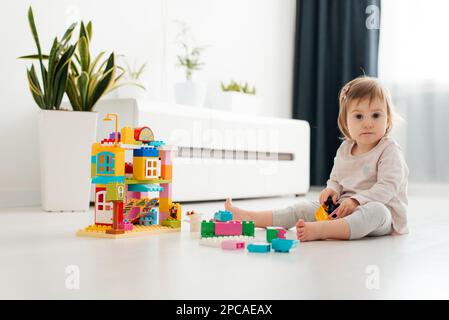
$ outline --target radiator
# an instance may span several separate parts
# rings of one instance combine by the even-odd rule
[[[173,192],[172,196],[174,201],[190,201],[217,200],[230,197],[235,199],[286,195],[293,194],[298,195],[308,193],[309,186],[310,127],[307,121],[244,115],[211,109],[132,99],[105,99],[97,104],[96,110],[99,114],[97,137],[99,141],[114,130],[110,122],[101,121],[107,113],[119,113],[119,128],[126,126],[137,127],[147,125],[153,130],[156,139],[178,148],[173,161]]]

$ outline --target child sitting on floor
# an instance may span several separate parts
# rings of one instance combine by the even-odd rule
[[[319,201],[304,200],[292,206],[279,210],[258,212],[243,210],[233,205],[229,198],[225,203],[225,208],[233,213],[236,220],[254,220],[256,227],[279,226],[290,228],[296,225],[297,238],[301,241],[307,241],[323,239],[358,239],[368,236],[377,236],[408,233],[407,222],[407,188],[409,171],[399,146],[389,135],[393,122],[393,106],[389,92],[377,79],[364,76],[355,79],[346,84],[340,92],[338,125],[345,139],[337,151],[332,170],[326,188],[319,194]],[[334,211],[335,217],[325,221],[315,221],[315,211],[330,197],[339,207]]]

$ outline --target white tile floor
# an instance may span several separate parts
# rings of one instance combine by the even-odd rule
[[[0,299],[111,299],[115,298],[134,299],[376,299],[449,298],[449,214],[447,198],[413,196],[410,200],[409,222],[411,233],[407,236],[374,238],[355,241],[326,241],[302,243],[290,253],[252,254],[245,252],[232,252],[214,248],[199,246],[197,237],[189,233],[187,223],[181,233],[165,234],[139,238],[118,240],[79,238],[74,235],[77,230],[91,223],[94,213],[46,213],[37,208],[0,209]],[[282,207],[298,201],[293,197],[235,201],[238,205],[253,209],[266,209]],[[223,202],[185,204],[184,211],[194,209],[211,215],[217,210],[222,208]],[[72,264],[79,268],[79,289],[68,290],[65,283],[74,274],[66,274],[66,268]],[[257,230],[258,237],[264,238],[265,230]],[[316,198],[317,193],[308,193],[307,198]],[[288,238],[294,238],[294,231],[289,231]],[[379,274],[378,289],[374,279]]]

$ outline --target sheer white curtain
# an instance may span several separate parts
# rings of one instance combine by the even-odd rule
[[[449,1],[441,0],[384,0],[382,4],[379,59],[379,76],[389,87],[398,112],[406,120],[397,126],[392,134],[402,146],[410,169],[410,182],[429,183],[449,183],[449,24]]]

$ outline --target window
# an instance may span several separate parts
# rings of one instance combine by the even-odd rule
[[[98,154],[97,169],[97,173],[104,174],[114,174],[115,172],[114,168],[115,162],[114,160],[115,154],[110,152],[102,152]]]

